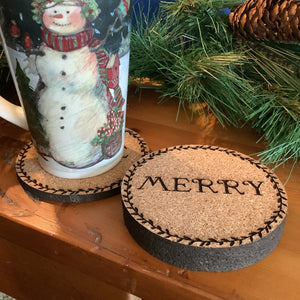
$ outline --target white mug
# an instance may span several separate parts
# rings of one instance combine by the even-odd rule
[[[30,130],[32,140],[38,154],[39,163],[44,170],[56,176],[66,178],[84,178],[98,175],[114,167],[122,157],[124,142],[126,103],[129,65],[130,22],[131,0],[0,0],[0,30],[2,42],[21,103],[21,107],[14,105],[0,97],[0,116],[17,125]]]

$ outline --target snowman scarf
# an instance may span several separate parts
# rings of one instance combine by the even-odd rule
[[[54,50],[61,52],[68,52],[76,50],[88,46],[91,52],[95,53],[97,58],[98,64],[98,71],[102,82],[107,86],[108,79],[107,73],[106,66],[109,60],[109,56],[107,52],[100,46],[102,42],[92,37],[94,33],[93,28],[88,28],[74,35],[68,36],[61,35],[55,34],[43,27],[42,30],[42,38],[46,45]],[[124,102],[120,88],[118,84],[115,89],[115,95],[113,98],[107,87],[107,95],[109,99],[109,106],[111,107],[117,104],[120,110]]]
[[[57,51],[63,52],[67,52],[79,49],[86,46],[90,44],[93,39],[93,29],[89,28],[75,35],[70,36],[58,35],[51,32],[45,28],[42,28],[42,36],[43,40],[47,45],[49,47]]]
[[[104,49],[100,47],[101,42],[93,37],[94,30],[90,28],[85,29],[77,34],[69,36],[60,35],[52,33],[44,27],[42,29],[42,36],[43,40],[47,46],[54,50],[61,52],[68,52],[72,51],[77,50],[86,46],[88,46],[91,52],[95,53],[97,58],[98,64],[98,69],[102,82],[107,86],[107,78],[106,65],[109,59],[109,57],[107,53]]]
[[[92,37],[94,32],[92,28],[88,28],[74,35],[68,36],[61,35],[55,34],[51,32],[44,27],[42,29],[42,36],[43,40],[46,44],[46,45],[54,50],[62,52],[68,52],[72,51],[77,50],[86,46],[88,46],[91,52],[95,53],[97,58],[98,64],[99,73],[103,83],[107,85],[106,65],[109,59],[109,57],[107,53],[104,49],[100,47],[101,41],[98,40]]]

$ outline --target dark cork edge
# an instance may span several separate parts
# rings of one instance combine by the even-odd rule
[[[72,203],[78,203],[94,201],[104,199],[120,193],[122,179],[115,182],[108,186],[91,188],[87,189],[79,189],[75,190],[67,189],[68,190],[60,189],[55,189],[41,183],[36,180],[31,178],[24,169],[24,161],[29,150],[33,147],[33,143],[31,142],[24,146],[24,148],[20,152],[16,162],[16,167],[17,177],[19,181],[23,188],[29,196],[37,200],[50,200],[59,202]],[[139,134],[132,130],[126,128],[124,131],[137,140],[142,156],[143,157],[149,153],[147,144]]]
[[[280,218],[282,222],[285,218],[287,207],[287,197],[285,191],[279,187],[280,182],[276,175],[265,166],[259,162],[252,158],[230,149],[215,146],[197,145],[191,146],[177,146],[156,151],[151,153],[147,156],[143,157],[130,168],[123,179],[122,186],[122,196],[123,206],[135,220],[141,224],[147,224],[156,235],[170,240],[171,238],[176,240],[176,243],[180,243],[184,245],[199,247],[211,247],[215,246],[232,247],[254,242],[254,238],[258,236],[261,239],[271,232],[272,226],[274,223],[278,223]],[[160,226],[154,225],[153,220],[144,218],[144,216],[132,202],[133,197],[131,191],[131,182],[136,170],[141,167],[156,156],[162,155],[176,150],[181,151],[190,149],[195,150],[201,149],[212,151],[220,151],[232,156],[237,157],[255,166],[259,169],[263,171],[277,193],[278,209],[274,211],[269,220],[264,223],[264,227],[257,228],[257,230],[249,233],[247,236],[225,238],[218,240],[212,238],[205,240],[198,238],[193,238],[186,236],[180,236],[172,234],[170,232],[167,228],[163,229]]]
[[[285,220],[271,233],[261,239],[249,244],[242,245],[238,247],[214,248],[198,247],[194,247],[169,240],[158,235],[144,227],[136,219],[135,221],[122,202],[124,221],[126,226],[133,239],[146,251],[153,256],[169,264],[182,268],[196,271],[219,272],[231,271],[247,267],[256,263],[263,259],[273,251],[279,243],[285,224]]]

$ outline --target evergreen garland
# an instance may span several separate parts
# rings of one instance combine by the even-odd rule
[[[300,56],[291,51],[281,50],[265,45],[257,45],[258,50],[255,50],[249,46],[250,50],[248,55],[253,63],[253,68],[256,68],[260,76],[260,80],[263,84],[262,87],[261,96],[255,101],[251,102],[250,110],[247,110],[244,117],[262,136],[268,143],[268,148],[260,154],[263,161],[267,163],[272,163],[276,167],[290,160],[296,161],[300,156],[300,81],[299,77],[300,65]],[[258,77],[255,82],[259,82]]]
[[[175,2],[162,2],[160,9],[152,19],[142,14],[136,16],[137,24],[133,29],[131,41],[131,57],[130,74],[132,78],[137,79],[146,77],[160,84],[154,87],[161,93],[163,99],[169,97],[178,99],[180,109],[190,105],[197,108],[197,112],[204,113],[209,117],[209,111],[213,113],[223,126],[230,124],[241,126],[247,122],[260,133],[267,143],[267,149],[259,154],[263,162],[277,166],[290,160],[297,161],[300,155],[300,53],[299,44],[288,44],[252,41],[240,41],[232,35],[228,15],[223,15],[220,9],[226,6],[232,8],[240,4],[239,0],[179,0]]]

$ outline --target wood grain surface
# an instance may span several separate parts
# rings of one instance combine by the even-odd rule
[[[300,164],[296,166],[286,186],[286,190],[289,198],[289,209],[286,226],[281,240],[277,248],[261,262],[241,270],[222,273],[210,273],[185,270],[167,264],[153,257],[137,245],[127,231],[123,221],[120,195],[94,202],[81,204],[68,204],[34,201],[26,194],[18,183],[15,171],[15,159],[18,153],[30,138],[29,133],[0,119],[0,290],[20,299],[126,299],[129,292],[146,300],[177,299],[299,299],[300,283]],[[159,95],[152,90],[144,90],[141,95],[133,93],[135,88],[129,90],[126,127],[136,131],[144,138],[152,150],[182,144],[207,144],[230,148],[251,155],[265,148],[263,142],[257,144],[258,136],[246,126],[240,129],[230,127],[225,129],[213,118],[209,120],[196,116],[189,122],[182,109],[176,122],[177,101],[173,100],[157,105]],[[290,165],[276,169],[276,174],[284,184],[290,174]]]

